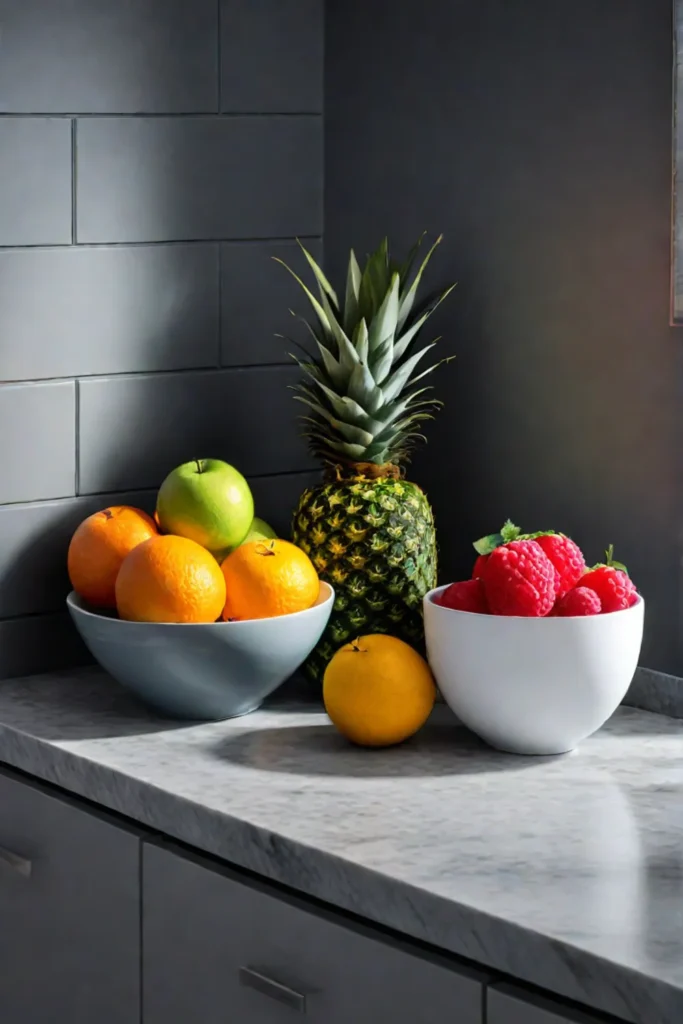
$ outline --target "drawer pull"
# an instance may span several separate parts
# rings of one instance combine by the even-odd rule
[[[30,878],[32,871],[32,864],[30,860],[17,855],[0,846],[0,863],[9,867],[19,874],[26,878]]]
[[[250,967],[240,967],[239,972],[239,981],[241,985],[252,989],[272,999],[281,1003],[302,1014],[306,1014],[306,996]]]

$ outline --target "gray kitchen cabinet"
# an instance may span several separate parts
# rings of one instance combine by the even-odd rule
[[[299,1019],[315,1024],[375,1024],[382,1020],[397,1024],[482,1024],[483,978],[436,957],[427,957],[368,928],[357,927],[262,885],[248,884],[230,872],[176,852],[172,847],[143,843],[143,1015],[145,1024],[294,1024]]]
[[[0,772],[0,1021],[9,1024],[140,1024],[139,837],[18,777]]]
[[[529,996],[512,986],[500,985],[489,989],[487,993],[487,1015],[486,1024],[600,1024],[597,1019],[581,1011],[564,1007],[558,1002],[541,997]]]

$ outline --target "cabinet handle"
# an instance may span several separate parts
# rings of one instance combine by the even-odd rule
[[[32,871],[32,865],[31,861],[13,853],[5,848],[0,847],[0,863],[5,864],[19,874],[26,878],[30,878]]]
[[[269,977],[258,970],[248,967],[239,967],[239,981],[241,985],[252,989],[272,999],[281,1003],[302,1014],[306,1014],[306,996],[299,992]]]

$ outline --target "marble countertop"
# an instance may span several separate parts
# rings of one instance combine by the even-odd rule
[[[428,726],[408,745],[383,751],[362,751],[346,745],[319,710],[284,700],[244,718],[217,724],[182,725],[155,718],[97,670],[0,682],[0,760],[190,845],[392,929],[637,1024],[679,1024],[683,1019],[683,722],[626,707],[574,754],[561,758],[527,759],[492,752],[457,724],[445,707],[438,707]]]

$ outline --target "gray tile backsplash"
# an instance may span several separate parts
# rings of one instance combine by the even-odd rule
[[[316,477],[301,437],[288,385],[297,379],[286,354],[290,345],[272,337],[296,329],[287,309],[304,310],[296,286],[269,257],[277,254],[302,267],[295,236],[321,255],[323,180],[323,0],[196,0],[191,6],[184,0],[68,0],[0,0],[3,58],[0,64],[0,510],[0,678],[77,663],[86,657],[62,609],[67,586],[65,558],[69,537],[80,519],[106,504],[127,501],[152,509],[156,486],[171,467],[200,453],[233,460],[250,477],[258,513],[284,532],[300,491]]]
[[[76,453],[75,449],[76,427],[76,385],[71,381],[39,384],[0,385],[0,461],[2,468],[0,475],[0,504],[64,497],[75,494]]]
[[[0,64],[0,111],[16,113],[192,113],[215,110],[218,91],[216,0],[107,0],[0,0],[3,58]]]
[[[76,183],[77,237],[78,242],[134,242],[233,238],[270,238],[320,234],[322,229],[322,125],[320,117],[259,117],[133,118],[96,118],[79,120],[76,135]]]
[[[218,360],[219,313],[218,246],[213,243],[191,245],[84,248],[76,246],[47,249],[13,249],[0,252],[0,340],[0,379],[12,380],[139,372],[215,366]]]
[[[221,246],[222,364],[226,366],[265,364],[289,361],[288,353],[293,350],[292,343],[276,335],[296,335],[299,330],[287,310],[294,308],[297,313],[310,317],[310,307],[289,273],[272,258],[277,257],[288,263],[298,274],[306,274],[306,261],[295,241],[278,243],[261,242],[250,245],[226,243]],[[306,247],[317,260],[322,258],[321,240],[312,239],[305,242]]]
[[[176,464],[198,457],[222,458],[238,466],[247,476],[310,469],[312,462],[300,434],[298,420],[300,414],[288,388],[297,380],[298,370],[287,367],[266,367],[253,369],[143,376],[95,378],[80,381],[79,449],[80,453],[80,494],[155,487]]]
[[[71,624],[67,612],[63,611],[44,615],[33,615],[17,618],[0,620],[0,679],[62,669],[90,663],[92,659]]]
[[[72,237],[72,222],[71,199],[72,192],[71,127],[69,120],[61,118],[0,118],[0,246],[55,244],[68,244]]]

